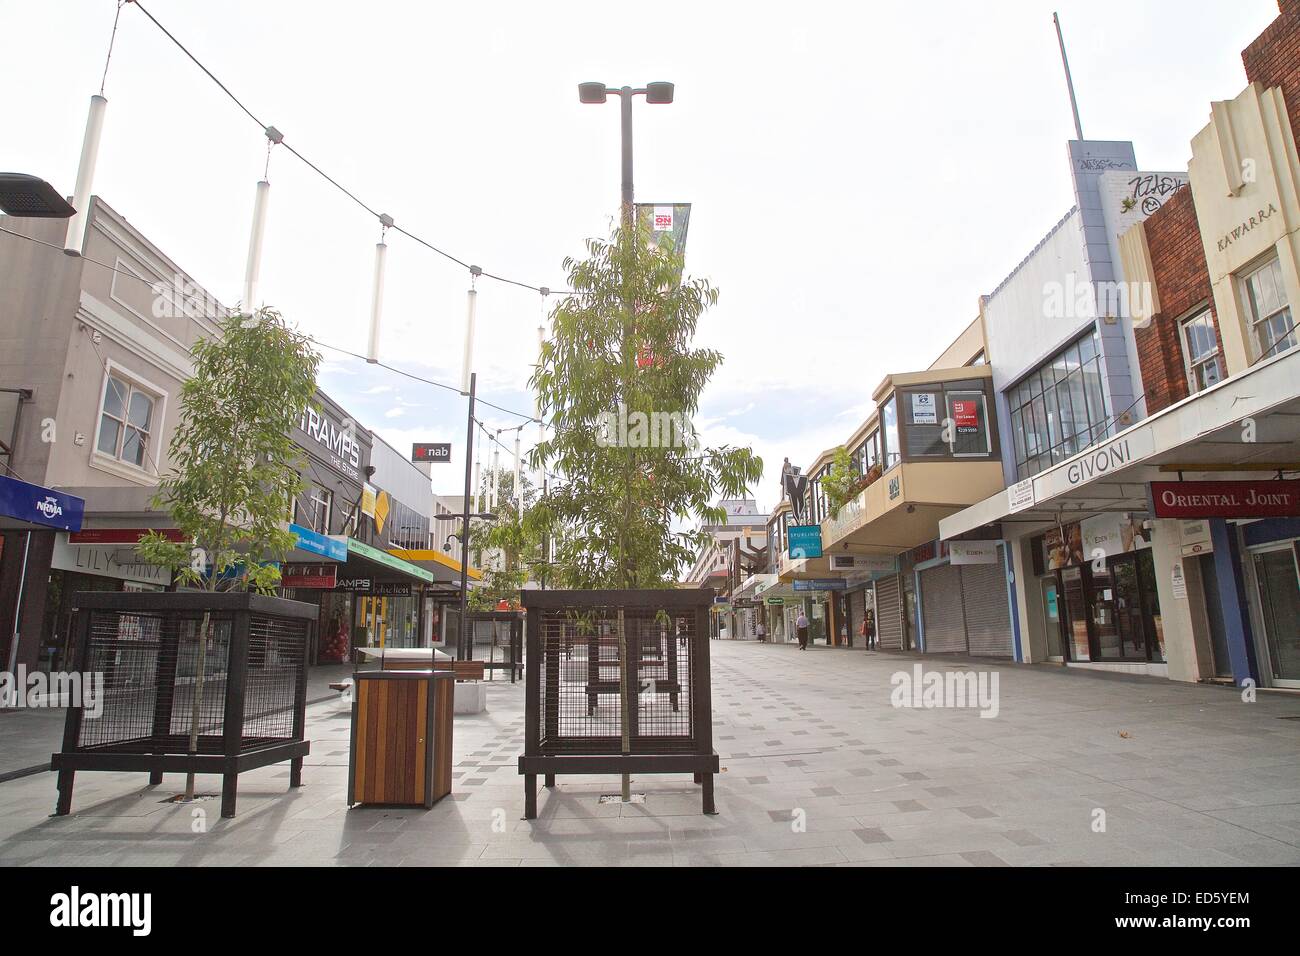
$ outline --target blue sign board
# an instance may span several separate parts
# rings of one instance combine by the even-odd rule
[[[69,531],[81,531],[84,512],[84,500],[78,497],[8,477],[0,476],[0,514],[24,521]]]
[[[792,525],[787,528],[787,534],[789,549],[789,555],[792,559],[811,558],[820,558],[822,554],[821,530],[820,525]]]
[[[794,591],[838,591],[845,590],[847,586],[847,579],[839,578],[833,579],[805,579],[793,581]]]
[[[298,539],[296,547],[301,550],[316,554],[335,561],[346,562],[348,555],[347,542],[323,535],[312,530],[296,524],[289,524],[289,530],[296,534]]]

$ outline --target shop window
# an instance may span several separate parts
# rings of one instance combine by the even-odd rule
[[[317,484],[311,483],[298,500],[295,523],[321,534],[329,534],[333,500],[333,492]]]
[[[117,373],[110,372],[105,378],[95,450],[97,454],[144,470],[157,471],[150,443],[154,432],[159,395]]]
[[[1248,315],[1261,359],[1278,354],[1295,346],[1297,340],[1290,306],[1287,298],[1279,259],[1275,258],[1244,277],[1243,284]]]
[[[1201,392],[1225,378],[1224,364],[1214,324],[1212,312],[1207,308],[1181,322],[1181,329],[1191,392]]]
[[[928,388],[901,392],[905,427],[905,441],[908,458],[988,456],[992,450],[986,398],[979,380],[949,383]]]
[[[1096,331],[1092,330],[1062,350],[1007,391],[1018,479],[1028,478],[1088,448],[1108,435],[1110,423],[1102,385],[1101,361],[1097,350]]]

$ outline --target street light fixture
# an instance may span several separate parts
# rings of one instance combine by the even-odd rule
[[[70,218],[76,214],[76,209],[62,197],[52,185],[36,176],[19,173],[0,173],[0,212],[19,218]]]
[[[598,82],[581,82],[578,87],[580,103],[593,105],[606,103],[608,95],[615,94],[620,97],[622,144],[622,198],[625,226],[631,224],[633,207],[632,99],[635,95],[645,95],[647,103],[657,105],[673,103],[674,97],[674,83],[659,81],[650,83],[644,88],[634,88],[627,86],[612,88]]]

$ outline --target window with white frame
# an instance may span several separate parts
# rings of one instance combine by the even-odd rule
[[[324,535],[329,534],[334,492],[315,483],[309,483],[299,499],[296,523]]]
[[[1222,380],[1226,374],[1224,363],[1215,327],[1213,313],[1208,307],[1182,321],[1181,327],[1190,385],[1193,392],[1202,391]]]
[[[1292,311],[1288,301],[1279,259],[1275,258],[1244,277],[1242,283],[1248,315],[1261,359],[1278,354],[1296,346],[1297,339],[1293,325]]]
[[[156,408],[160,397],[114,371],[106,377],[96,444],[96,452],[142,469],[154,470],[152,449],[151,440],[155,427]]]

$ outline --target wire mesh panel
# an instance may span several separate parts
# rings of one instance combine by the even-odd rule
[[[290,786],[299,786],[303,757],[310,751],[305,736],[306,655],[318,610],[314,605],[246,593],[168,592],[123,593],[78,592],[76,668],[91,679],[102,679],[102,692],[96,701],[83,699],[69,706],[62,750],[51,762],[60,775],[58,813],[68,813],[75,770],[149,770],[151,782],[160,783],[163,772],[219,773],[223,776],[222,815],[233,816],[237,773],[282,760],[291,760]]]
[[[713,813],[713,774],[718,772],[718,758],[713,751],[708,651],[708,611],[711,589],[634,591],[523,591],[522,599],[526,612],[526,682],[525,753],[520,757],[519,772],[525,776],[526,818],[537,816],[535,777],[542,774],[550,787],[556,774],[619,773],[692,773],[702,788],[705,813]]]
[[[542,727],[541,752],[623,752],[623,658],[627,658],[627,752],[662,752],[691,751],[694,741],[691,700],[693,615],[670,616],[665,610],[602,608],[546,610],[539,616],[539,636],[544,673],[541,701]]]

